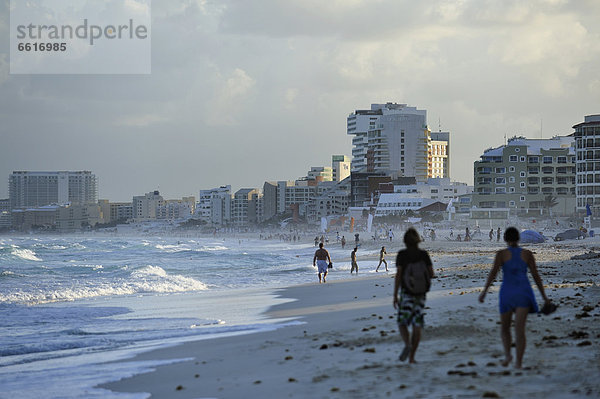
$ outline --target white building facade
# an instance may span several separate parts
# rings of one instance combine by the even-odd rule
[[[585,116],[584,122],[573,126],[575,130],[574,136],[576,141],[576,208],[579,213],[587,213],[587,206],[595,218],[600,217],[600,114]]]
[[[14,171],[9,177],[9,196],[11,209],[45,206],[50,204],[65,205],[70,203],[77,204],[84,204],[97,203],[98,198],[97,177],[89,171],[54,171],[46,172],[24,171]]]
[[[231,221],[231,207],[232,203],[231,186],[227,185],[216,188],[199,191],[199,199],[196,210],[196,217],[205,222],[215,226],[227,226]]]
[[[354,136],[352,140],[353,147],[352,154],[352,172],[364,171],[369,172],[383,172],[395,178],[403,176],[414,177],[421,183],[430,177],[449,177],[449,148],[450,136],[449,132],[440,132],[432,133],[427,126],[426,110],[420,110],[415,107],[410,107],[405,104],[387,103],[385,104],[372,104],[370,110],[357,110],[347,118],[347,134]]]

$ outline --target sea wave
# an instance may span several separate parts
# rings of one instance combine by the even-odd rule
[[[81,286],[71,285],[60,288],[51,287],[34,287],[26,290],[19,289],[12,292],[0,293],[0,303],[16,303],[32,305],[55,302],[70,301],[87,298],[138,294],[143,293],[171,293],[207,290],[208,286],[201,281],[185,276],[168,274],[162,267],[149,265],[140,269],[132,271],[129,277],[112,280],[93,281]]]
[[[12,255],[25,260],[36,261],[41,261],[43,260],[38,257],[37,257],[35,252],[29,249],[22,249],[17,247],[13,247],[12,252],[11,250]]]

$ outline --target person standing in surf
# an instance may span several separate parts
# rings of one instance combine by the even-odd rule
[[[356,253],[358,248],[356,246],[353,251],[351,253],[351,269],[350,273],[352,274],[354,270],[358,275],[358,269],[357,258]]]
[[[487,292],[490,286],[495,279],[498,272],[502,267],[503,277],[499,295],[499,306],[501,326],[501,335],[505,356],[502,365],[506,367],[512,361],[511,348],[512,341],[511,332],[512,315],[515,314],[516,361],[515,366],[519,370],[522,366],[522,361],[526,345],[525,325],[528,314],[538,312],[538,306],[530,283],[527,274],[529,270],[546,304],[551,303],[545,293],[542,281],[538,272],[534,256],[531,251],[518,247],[520,237],[519,232],[515,227],[508,227],[504,234],[504,240],[508,244],[508,248],[498,251],[484,288],[479,297],[479,302],[483,303]]]
[[[380,255],[379,262],[378,266],[376,268],[376,272],[378,272],[378,270],[382,263],[384,263],[386,272],[388,271],[388,265],[386,259],[385,261],[385,256],[387,253],[385,249],[385,247],[382,247],[380,251]]]
[[[318,270],[318,275],[319,283],[323,282],[324,284],[326,281],[326,276],[328,272],[328,265],[332,262],[328,251],[323,248],[324,244],[319,242],[319,249],[315,253],[313,259],[313,266],[316,266]]]

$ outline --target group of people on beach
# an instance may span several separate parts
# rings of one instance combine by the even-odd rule
[[[521,368],[526,344],[525,327],[528,314],[540,311],[526,272],[530,272],[544,301],[542,312],[547,313],[556,309],[547,296],[532,252],[518,246],[520,235],[516,228],[510,226],[504,233],[504,240],[507,244],[507,248],[497,251],[492,268],[478,300],[483,304],[488,290],[502,268],[503,278],[499,294],[499,306],[501,330],[501,338],[504,349],[503,366],[508,366],[513,360],[511,349],[512,344],[511,325],[514,317],[516,357],[515,368]],[[404,235],[404,241],[406,248],[398,252],[396,259],[397,272],[395,276],[393,296],[393,305],[397,312],[397,321],[404,346],[398,360],[403,361],[408,359],[410,363],[416,363],[415,354],[420,342],[424,322],[426,294],[430,290],[431,281],[435,276],[431,259],[428,253],[417,246],[423,240],[415,228],[409,228]],[[332,263],[329,253],[321,242],[313,258],[313,265],[317,264],[319,281],[325,282],[328,268]],[[351,254],[351,273],[359,271],[356,256],[358,246],[355,246]],[[380,260],[376,272],[383,262],[387,270],[386,251],[384,246],[380,252]],[[467,226],[465,238],[471,236]],[[498,238],[501,231],[499,227],[496,234]],[[494,232],[492,228],[490,235],[491,241]],[[412,334],[408,329],[412,325]]]

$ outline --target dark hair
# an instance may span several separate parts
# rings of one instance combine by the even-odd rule
[[[319,243],[319,248],[323,248],[323,243]]]
[[[357,251],[358,247],[354,247],[354,251]]]
[[[514,227],[509,227],[505,230],[504,235],[504,241],[508,243],[509,242],[518,242],[520,238],[519,230]]]
[[[421,240],[419,233],[413,228],[411,226],[406,232],[404,236],[404,242],[407,247],[416,247]]]

